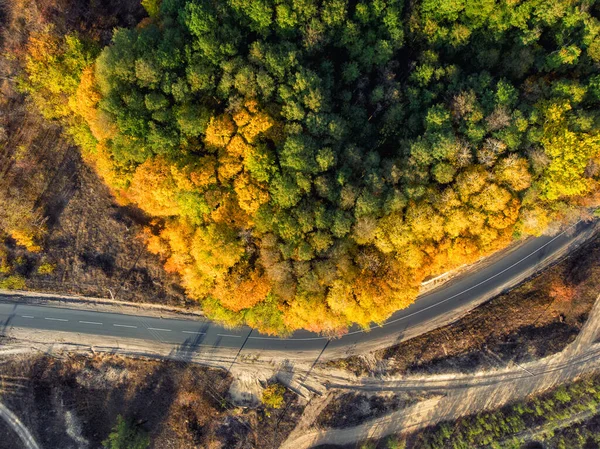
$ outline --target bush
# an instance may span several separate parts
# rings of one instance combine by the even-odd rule
[[[0,281],[0,289],[17,290],[23,290],[26,288],[26,284],[25,280],[22,276],[18,275],[13,275],[1,280]]]
[[[38,268],[38,274],[44,275],[48,274],[52,274],[55,271],[56,267],[53,263],[43,262]]]
[[[7,275],[11,273],[13,268],[9,261],[7,251],[0,249],[0,274],[2,274]]]
[[[109,436],[102,444],[105,449],[146,449],[150,444],[150,439],[146,432],[137,425],[134,424],[130,421],[125,420],[120,414],[117,418],[117,422]]]
[[[13,239],[15,240],[18,245],[25,247],[28,251],[36,253],[42,250],[41,246],[37,243],[37,239],[35,233],[31,230],[26,230],[16,229],[18,230],[13,230],[10,234]]]
[[[286,389],[284,386],[278,383],[270,385],[263,391],[262,402],[265,407],[274,409],[278,409],[282,407],[284,403],[284,396]]]
[[[397,437],[391,437],[387,439],[386,445],[387,449],[405,449],[406,447],[406,441]]]

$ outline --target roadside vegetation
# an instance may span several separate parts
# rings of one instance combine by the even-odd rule
[[[284,393],[285,395],[286,390],[285,386],[279,383],[274,383],[269,385],[264,389],[261,401],[264,406],[270,409],[280,409],[285,402]]]
[[[435,374],[478,371],[506,366],[511,363],[522,363],[560,352],[564,347],[575,339],[584,323],[600,291],[600,235],[596,234],[593,238],[563,260],[539,273],[519,286],[474,309],[458,321],[407,341],[376,352],[372,357],[354,356],[329,362],[322,365],[346,369],[358,375],[372,375],[376,373],[401,374]]]
[[[350,324],[376,324],[415,299],[421,280],[505,246],[516,237],[543,233],[551,223],[589,217],[598,203],[599,150],[598,125],[600,40],[597,3],[585,1],[489,0],[476,1],[422,0],[408,4],[399,0],[355,1],[334,0],[274,1],[144,0],[149,15],[135,27],[116,29],[109,46],[86,30],[61,34],[49,25],[28,38],[20,88],[29,94],[45,117],[58,121],[119,199],[136,205],[157,219],[145,228],[148,249],[160,255],[168,271],[179,275],[188,296],[198,301],[210,317],[231,325],[246,323],[265,332],[282,334],[301,328],[333,334],[344,332]]]
[[[600,376],[590,375],[572,383],[560,386],[548,392],[506,406],[496,410],[465,417],[453,422],[444,422],[416,433],[390,437],[378,442],[365,442],[359,447],[373,449],[393,448],[420,449],[473,449],[477,448],[516,449],[542,447],[550,449],[584,449],[596,447],[600,444],[600,432],[598,414],[600,403]]]

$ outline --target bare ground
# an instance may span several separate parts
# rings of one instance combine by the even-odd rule
[[[433,396],[433,394],[427,393],[417,393],[407,392],[387,393],[343,392],[332,396],[332,399],[319,415],[315,422],[315,425],[322,428],[339,428],[353,426],[370,419],[378,417],[396,410],[403,409],[416,403],[427,399]]]
[[[315,429],[298,434],[294,432],[288,440],[282,445],[281,449],[302,449],[311,447],[354,444],[369,439],[378,440],[390,434],[412,432],[445,421],[452,421],[460,417],[486,410],[496,409],[506,404],[546,390],[560,384],[576,379],[583,374],[598,372],[600,368],[600,344],[596,342],[600,334],[600,300],[597,300],[585,324],[576,339],[560,353],[535,361],[495,371],[482,371],[474,374],[415,376],[402,376],[392,379],[374,379],[363,383],[364,388],[372,390],[401,391],[426,391],[434,389],[445,394],[418,403],[405,409],[393,412],[352,427],[340,429]]]
[[[285,404],[282,409],[269,411],[263,408],[244,408],[233,405],[227,391],[232,379],[223,371],[186,364],[137,360],[112,355],[64,355],[21,356],[1,359],[2,371],[0,386],[3,402],[18,416],[34,435],[41,446],[46,448],[99,447],[110,431],[119,414],[141,424],[150,434],[152,442],[151,448],[177,449],[198,448],[276,448],[293,428],[302,410],[295,395],[288,391],[285,396]],[[22,447],[20,441],[4,425],[0,425],[0,449],[16,449]]]

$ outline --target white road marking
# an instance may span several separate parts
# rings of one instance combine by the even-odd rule
[[[182,333],[193,334],[202,335],[206,334],[203,332],[187,331],[182,331]]]
[[[172,330],[168,329],[156,328],[149,328],[151,327],[147,328],[147,330],[151,330],[160,331],[170,332]]]
[[[127,325],[117,324],[113,324],[113,326],[118,327],[133,328],[137,328],[137,326]]]
[[[20,317],[24,318],[28,318],[32,319],[36,317],[33,316],[23,315]]]
[[[225,337],[240,338],[242,337],[238,335],[222,334],[217,334],[218,336]]]
[[[43,319],[53,321],[60,321],[65,322],[69,321],[67,319],[53,318],[52,318],[47,317]]]
[[[103,323],[98,322],[84,321],[79,321],[79,323],[86,324],[98,325],[102,325]]]

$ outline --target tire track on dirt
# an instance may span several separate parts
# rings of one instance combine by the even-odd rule
[[[26,449],[41,449],[33,436],[27,428],[13,412],[0,402],[0,416],[8,425],[19,437],[23,443],[23,444]]]
[[[498,408],[508,403],[575,379],[583,374],[600,370],[600,343],[595,343],[600,333],[600,295],[596,300],[588,319],[577,338],[560,353],[549,357],[501,372],[489,373],[482,373],[478,376],[431,376],[423,378],[408,378],[393,380],[380,380],[371,382],[370,387],[375,390],[391,390],[395,388],[405,390],[435,389],[445,391],[446,395],[421,402],[405,409],[396,411],[356,426],[338,429],[320,429],[304,431],[301,435],[294,433],[282,444],[281,449],[303,449],[327,444],[334,445],[343,445],[369,439],[379,439],[395,433],[413,431],[448,420],[455,420],[460,417],[486,410]],[[361,386],[354,384],[351,388],[355,389]]]

